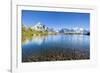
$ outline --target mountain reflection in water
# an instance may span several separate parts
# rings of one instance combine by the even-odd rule
[[[33,62],[46,61],[50,61],[65,60],[74,60],[89,59],[90,57],[90,36],[84,35],[65,35],[61,34],[63,35],[59,34],[61,35],[56,35],[40,36],[34,36],[30,39],[23,40],[25,41],[23,42],[22,43],[22,62]]]

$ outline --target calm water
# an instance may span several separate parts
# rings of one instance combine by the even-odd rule
[[[89,59],[90,45],[89,46],[90,42],[90,37],[87,35],[50,35],[46,36],[38,36],[31,38],[33,39],[28,40],[28,38],[24,43],[23,41],[22,48],[22,62],[31,62],[44,61],[48,61],[63,60],[76,60],[85,59]]]

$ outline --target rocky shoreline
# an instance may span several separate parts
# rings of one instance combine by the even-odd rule
[[[70,52],[62,51],[64,52],[60,51],[62,52],[57,53],[59,52],[55,53],[57,52],[52,52],[46,53],[42,55],[33,56],[35,55],[24,57],[22,58],[22,62],[36,62],[49,61],[57,61],[70,60],[82,60],[89,59],[89,53],[87,54],[86,52],[78,51]]]

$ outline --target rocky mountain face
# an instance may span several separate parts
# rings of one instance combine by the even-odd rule
[[[48,27],[43,24],[39,22],[37,24],[31,27],[31,29],[33,29],[39,31],[47,31],[48,29]]]

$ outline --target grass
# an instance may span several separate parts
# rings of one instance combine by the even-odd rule
[[[48,35],[48,31],[37,31],[30,28],[26,28],[25,26],[22,26],[22,42],[26,40],[26,39],[30,39],[34,36],[44,36]]]

